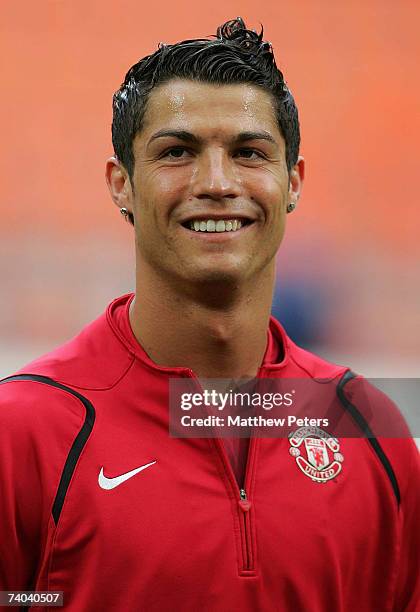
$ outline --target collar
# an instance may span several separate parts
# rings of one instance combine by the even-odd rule
[[[130,324],[129,315],[130,306],[135,296],[134,292],[122,296],[114,300],[109,306],[107,310],[107,319],[114,332],[130,352],[148,368],[163,373],[185,376],[194,376],[193,372],[190,368],[184,367],[168,367],[156,364],[148,355],[136,338]],[[262,364],[258,370],[257,377],[268,371],[277,371],[282,369],[289,363],[290,344],[289,339],[280,323],[271,315],[267,332],[267,345]],[[277,363],[270,360],[279,354],[283,356],[282,360]]]

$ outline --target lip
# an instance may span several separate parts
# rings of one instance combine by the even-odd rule
[[[235,219],[244,220],[250,222],[256,221],[256,219],[252,217],[245,215],[241,213],[236,214],[231,212],[223,214],[217,213],[201,213],[189,216],[179,221],[180,224],[184,224],[194,220],[200,221],[207,220],[211,219],[216,221],[220,220],[231,219],[231,220]]]
[[[213,232],[205,232],[197,231],[185,228],[182,224],[180,228],[189,235],[191,239],[195,239],[204,240],[210,242],[223,242],[223,241],[236,239],[244,235],[253,228],[257,224],[254,222],[252,222],[235,231]],[[223,217],[223,219],[233,218],[233,219],[241,217]],[[194,219],[199,220],[199,217],[194,217]],[[205,219],[209,219],[206,216]]]

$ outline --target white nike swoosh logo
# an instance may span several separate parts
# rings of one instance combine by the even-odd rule
[[[111,478],[107,478],[104,474],[104,468],[102,467],[99,474],[98,479],[99,486],[103,489],[110,490],[118,486],[138,473],[156,463],[156,460],[139,467],[119,476]]]

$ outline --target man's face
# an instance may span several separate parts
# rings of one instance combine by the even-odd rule
[[[240,283],[256,276],[272,262],[284,234],[286,207],[296,186],[289,179],[285,158],[285,143],[277,125],[271,95],[257,87],[248,84],[214,85],[185,80],[173,80],[152,91],[147,104],[143,127],[132,142],[135,164],[130,198],[135,219],[137,256],[161,275],[174,281]]]

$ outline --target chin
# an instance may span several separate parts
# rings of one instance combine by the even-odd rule
[[[228,268],[221,269],[217,268],[202,270],[198,272],[197,271],[189,276],[188,280],[194,284],[209,285],[227,286],[237,285],[247,279],[248,275],[248,269]]]
[[[201,275],[199,279],[196,279],[197,282],[212,283],[224,283],[228,284],[237,283],[241,281],[241,275],[236,272],[226,272],[218,270],[216,271],[212,271],[205,274]]]

